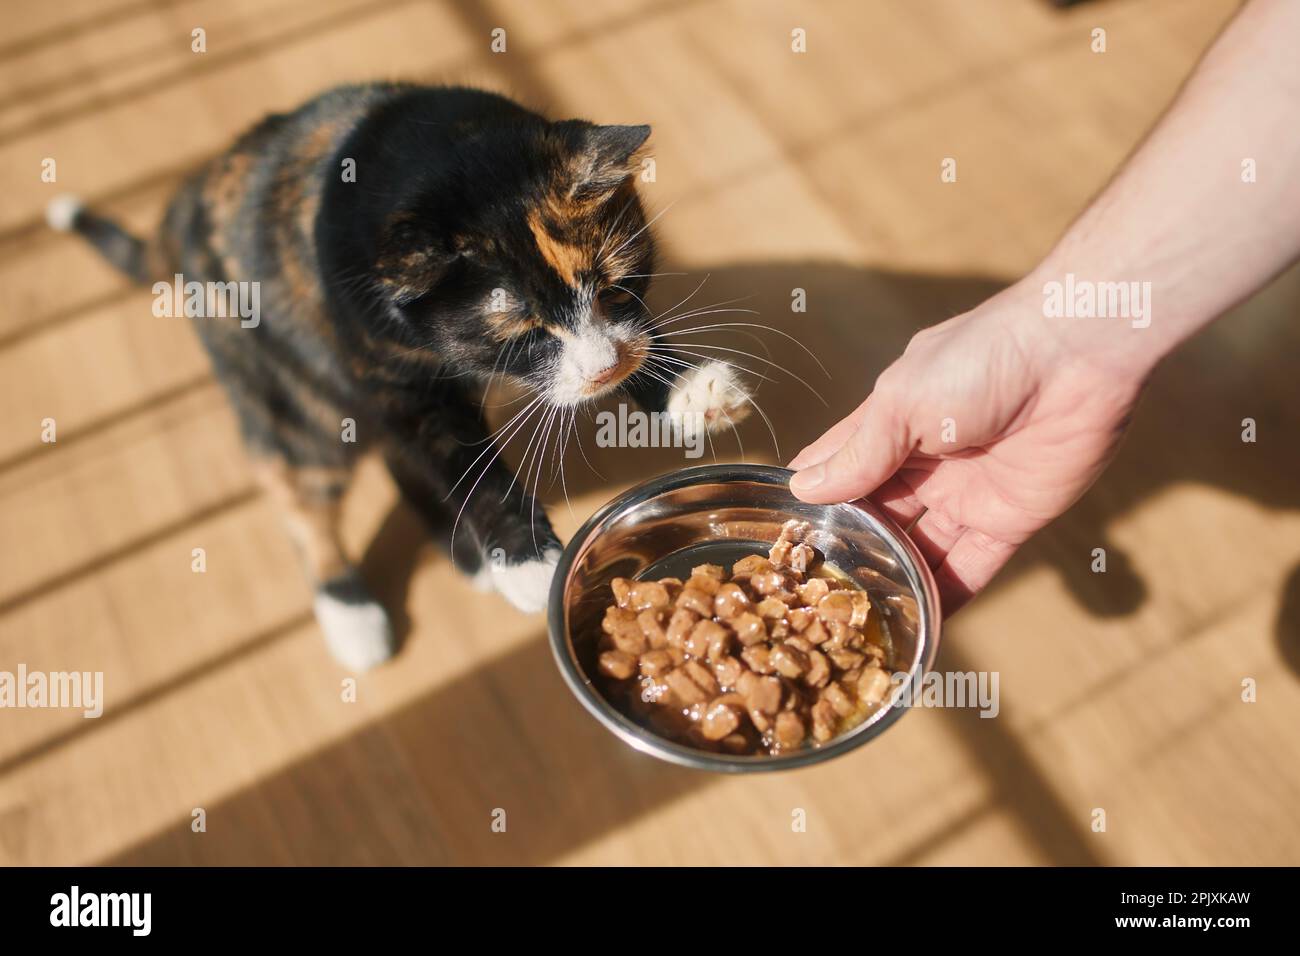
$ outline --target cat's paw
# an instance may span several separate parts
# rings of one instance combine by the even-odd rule
[[[313,606],[328,649],[338,662],[353,672],[364,672],[391,658],[396,650],[396,640],[386,612],[352,577],[329,582],[317,590]]]
[[[487,579],[496,590],[518,609],[529,614],[543,610],[547,605],[550,588],[560,556],[560,550],[553,549],[546,552],[542,560],[525,561],[515,564],[489,564],[485,570]]]
[[[711,432],[737,424],[748,416],[750,409],[748,391],[732,367],[720,362],[707,362],[682,374],[670,392],[667,404],[667,410],[673,421],[689,432],[694,432],[702,422],[705,429]]]

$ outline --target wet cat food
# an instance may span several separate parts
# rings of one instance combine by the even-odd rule
[[[709,564],[695,565],[686,581],[669,577],[655,581],[611,580],[613,601],[603,619],[598,661],[606,696],[627,715],[665,737],[701,749],[744,755],[776,755],[823,744],[861,723],[883,703],[891,688],[887,643],[867,593],[822,564],[805,538],[810,529],[806,522],[787,521],[768,554],[744,556],[729,569]]]

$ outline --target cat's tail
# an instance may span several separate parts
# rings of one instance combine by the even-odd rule
[[[79,197],[64,194],[53,198],[46,207],[46,218],[49,225],[57,231],[74,232],[82,236],[112,265],[136,282],[144,283],[149,280],[145,242],[129,233],[115,222],[88,209]]]

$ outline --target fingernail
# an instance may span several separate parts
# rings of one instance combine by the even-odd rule
[[[836,452],[834,447],[826,447],[810,453],[808,448],[803,450],[791,460],[787,467],[797,472],[806,470],[829,459]]]
[[[826,475],[826,466],[819,463],[796,473],[791,479],[791,487],[800,490],[810,490],[821,484],[824,480]]]

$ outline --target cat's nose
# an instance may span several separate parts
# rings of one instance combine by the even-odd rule
[[[623,357],[620,349],[620,353],[616,358],[608,367],[593,375],[590,380],[592,385],[596,387],[602,386],[608,383],[612,380],[620,373],[623,362]]]
[[[632,349],[629,344],[621,341],[610,342],[612,346],[612,357],[601,363],[604,367],[595,373],[589,376],[589,389],[596,390],[626,377],[631,372],[632,358]]]

